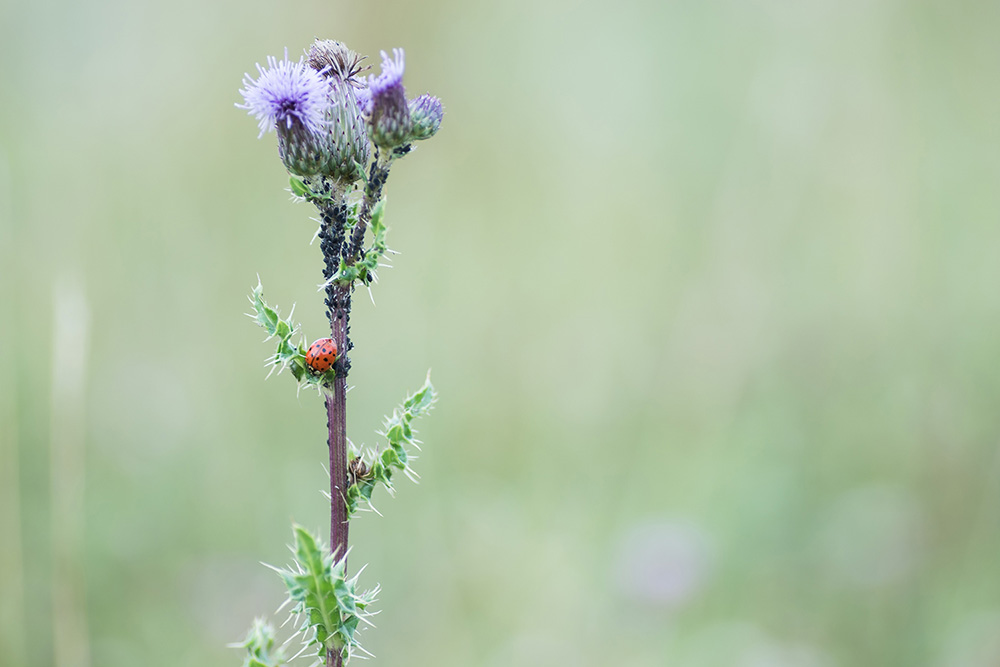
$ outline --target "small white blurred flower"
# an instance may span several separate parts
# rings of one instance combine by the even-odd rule
[[[633,600],[668,607],[679,607],[699,593],[704,586],[711,569],[709,541],[704,531],[696,525],[688,521],[662,520],[635,524],[621,540],[618,546],[614,567],[620,592]]]

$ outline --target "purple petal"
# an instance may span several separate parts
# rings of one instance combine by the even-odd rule
[[[284,123],[289,130],[297,123],[310,132],[317,132],[322,128],[326,111],[329,106],[328,82],[319,73],[300,60],[296,62],[289,61],[286,48],[285,58],[279,61],[272,56],[268,57],[266,69],[257,64],[259,75],[256,80],[246,74],[240,91],[246,103],[235,105],[259,119],[260,137],[279,123]]]

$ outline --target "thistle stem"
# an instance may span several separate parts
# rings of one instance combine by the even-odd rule
[[[391,158],[381,159],[376,151],[376,158],[371,165],[361,211],[346,252],[345,260],[349,265],[358,260],[361,254],[365,232],[370,221],[373,207],[381,198],[384,186],[388,177],[391,164]]]
[[[346,378],[338,374],[334,382],[333,393],[326,398],[328,432],[331,509],[330,542],[332,552],[339,557],[343,557],[347,550],[349,533],[349,526],[346,503],[344,499],[347,482],[346,427]],[[346,315],[343,321],[344,326],[337,326],[342,320],[334,320],[332,327],[334,340],[338,340],[338,350],[342,343],[346,343]],[[327,652],[326,667],[342,667],[341,652],[333,650]]]
[[[330,549],[337,558],[344,558],[348,547],[349,525],[345,496],[348,482],[347,459],[346,409],[347,377],[350,367],[348,352],[352,346],[349,339],[349,322],[351,306],[351,285],[333,282],[326,287],[326,306],[331,328],[331,336],[336,345],[338,357],[334,365],[336,376],[330,393],[326,397],[328,433],[331,514],[330,533]],[[322,223],[320,232],[321,246],[324,257],[324,277],[329,281],[337,271],[346,247],[344,230],[347,219],[346,204],[341,197],[340,202],[320,208]],[[342,658],[339,651],[327,651],[326,667],[342,667]]]
[[[341,559],[346,553],[348,544],[348,518],[345,498],[348,477],[347,469],[346,401],[347,385],[346,375],[339,369],[333,384],[332,393],[326,397],[328,433],[331,509],[330,545],[331,551]],[[331,298],[334,304],[330,309],[332,337],[337,346],[338,354],[345,354],[349,346],[348,339],[349,319],[351,299],[349,286],[336,284],[333,288]]]

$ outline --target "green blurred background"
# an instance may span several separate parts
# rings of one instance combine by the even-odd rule
[[[286,563],[291,519],[318,529],[326,524],[324,408],[283,376],[264,381],[262,332],[242,315],[259,272],[270,300],[294,312],[312,338],[321,335],[320,259],[308,206],[291,204],[272,134],[258,142],[256,123],[235,107],[243,73],[287,46],[295,56],[316,37],[341,39],[363,53],[404,46],[408,92],[439,94],[448,109],[441,133],[397,165],[389,182],[390,245],[401,252],[373,295],[357,293],[348,427],[353,441],[374,446],[380,418],[432,369],[440,408],[421,425],[420,487],[406,484],[352,524],[352,564],[370,563],[362,581],[383,583],[377,629],[365,632],[365,644],[383,665],[785,667],[917,665],[984,667],[1000,664],[1000,4],[939,0],[426,2],[11,2],[0,5],[0,53],[3,59],[0,157],[0,666],[238,666],[240,653],[225,647],[282,600],[281,582],[257,562]]]

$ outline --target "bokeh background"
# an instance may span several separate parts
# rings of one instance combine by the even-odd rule
[[[349,429],[354,442],[375,445],[380,418],[431,370],[442,401],[422,424],[421,485],[405,485],[352,525],[352,564],[370,563],[362,581],[383,584],[377,627],[364,643],[384,665],[784,667],[885,666],[996,667],[1000,658],[1000,4],[958,0],[505,1],[247,3],[228,1],[43,0],[0,4],[0,522],[0,663],[6,667],[238,666],[242,655],[226,646],[282,600],[281,582],[257,562],[286,563],[291,519],[320,530],[326,524],[324,411],[316,395],[296,395],[289,377],[265,378],[263,333],[242,315],[259,272],[270,301],[294,312],[312,338],[321,335],[320,259],[308,206],[291,204],[272,135],[258,142],[255,121],[234,107],[243,74],[268,55],[297,54],[316,37],[339,38],[363,53],[404,46],[409,92],[439,94],[448,109],[442,132],[396,166],[389,183],[390,245],[401,252],[370,299],[356,295]]]

